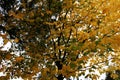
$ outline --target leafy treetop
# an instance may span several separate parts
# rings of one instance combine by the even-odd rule
[[[10,60],[10,66],[2,65],[1,72],[5,71],[6,75],[3,79],[11,77],[11,78],[16,77],[21,77],[25,79],[29,79],[36,78],[34,77],[37,73],[41,73],[36,77],[42,80],[62,80],[65,78],[70,78],[70,76],[77,77],[84,74],[87,69],[91,73],[85,76],[93,79],[97,79],[98,75],[92,73],[97,69],[100,73],[109,72],[114,73],[110,75],[114,78],[117,78],[117,76],[114,72],[114,70],[120,70],[120,66],[119,62],[120,56],[120,45],[119,41],[120,37],[120,1],[118,0],[61,0],[31,0],[29,1],[25,0],[21,0],[18,9],[14,8],[7,10],[7,20],[4,19],[5,15],[1,14],[1,24],[5,23],[4,27],[5,35],[0,34],[4,39],[4,43],[6,43],[12,39],[16,44],[12,46],[18,45],[17,48],[18,49],[25,52],[20,54],[19,56],[10,53],[16,50],[12,47],[9,52],[1,51],[0,55],[1,60]],[[104,66],[108,66],[108,69],[104,68]],[[109,64],[111,60],[112,64]],[[15,3],[11,5],[16,5]]]

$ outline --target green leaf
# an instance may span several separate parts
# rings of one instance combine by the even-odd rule
[[[98,45],[99,43],[100,41],[101,43],[101,38],[99,38],[96,42],[95,40],[95,44]]]
[[[78,70],[82,68],[82,66],[80,64],[78,67]]]
[[[85,56],[87,55],[91,52],[88,51],[82,54]]]
[[[72,62],[71,64],[70,62],[70,67],[73,68],[75,68],[77,65],[76,64]]]

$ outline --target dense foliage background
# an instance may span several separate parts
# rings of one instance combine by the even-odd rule
[[[119,43],[120,37],[120,0],[0,0],[0,30],[1,34],[0,35],[3,38],[5,46],[10,41],[12,45],[10,51],[3,51],[1,46],[0,57],[1,66],[0,71],[5,73],[6,75],[0,77],[0,79],[6,80],[10,78],[21,77],[24,79],[53,80],[62,80],[65,78],[69,80],[70,76],[77,77],[84,75],[85,77],[89,77],[95,80],[99,78],[99,75],[95,74],[95,71],[98,70],[100,74],[104,73],[108,73],[108,78],[119,79],[119,75],[120,65],[119,61],[120,59],[120,41]],[[89,71],[89,74],[85,74],[86,71]]]

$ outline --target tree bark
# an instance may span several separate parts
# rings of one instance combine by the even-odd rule
[[[62,74],[61,74],[59,75],[58,75],[57,79],[59,80],[63,80],[64,78]]]
[[[59,70],[61,70],[63,66],[60,61],[57,61],[55,62],[58,69]],[[61,74],[59,74],[56,78],[59,80],[63,80],[64,78],[65,77]]]
[[[109,72],[106,76],[106,79],[104,80],[113,80],[115,79],[111,78],[110,74],[111,75]]]

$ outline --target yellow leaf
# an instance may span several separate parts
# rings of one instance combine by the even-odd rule
[[[114,73],[112,74],[111,75],[111,76],[113,79],[118,78],[118,75]]]
[[[41,13],[41,16],[44,16],[44,13]]]
[[[19,13],[14,16],[14,17],[19,19],[23,20],[24,14],[20,13]]]
[[[52,14],[52,12],[48,10],[48,11],[45,12],[48,14]]]
[[[13,16],[14,17],[22,20],[24,16],[24,15],[25,14],[21,13],[16,14],[15,12],[11,11],[9,11],[9,16]]]
[[[4,39],[4,44],[7,44],[9,40],[8,39]]]
[[[32,22],[36,21],[34,19],[30,19],[26,21]]]
[[[17,42],[15,43],[19,42],[19,39],[18,38],[15,38],[14,42]]]
[[[8,12],[9,16],[14,16],[15,15],[15,11],[14,13],[12,10]]]
[[[33,17],[34,16],[34,12],[32,10],[30,13],[30,17]]]

